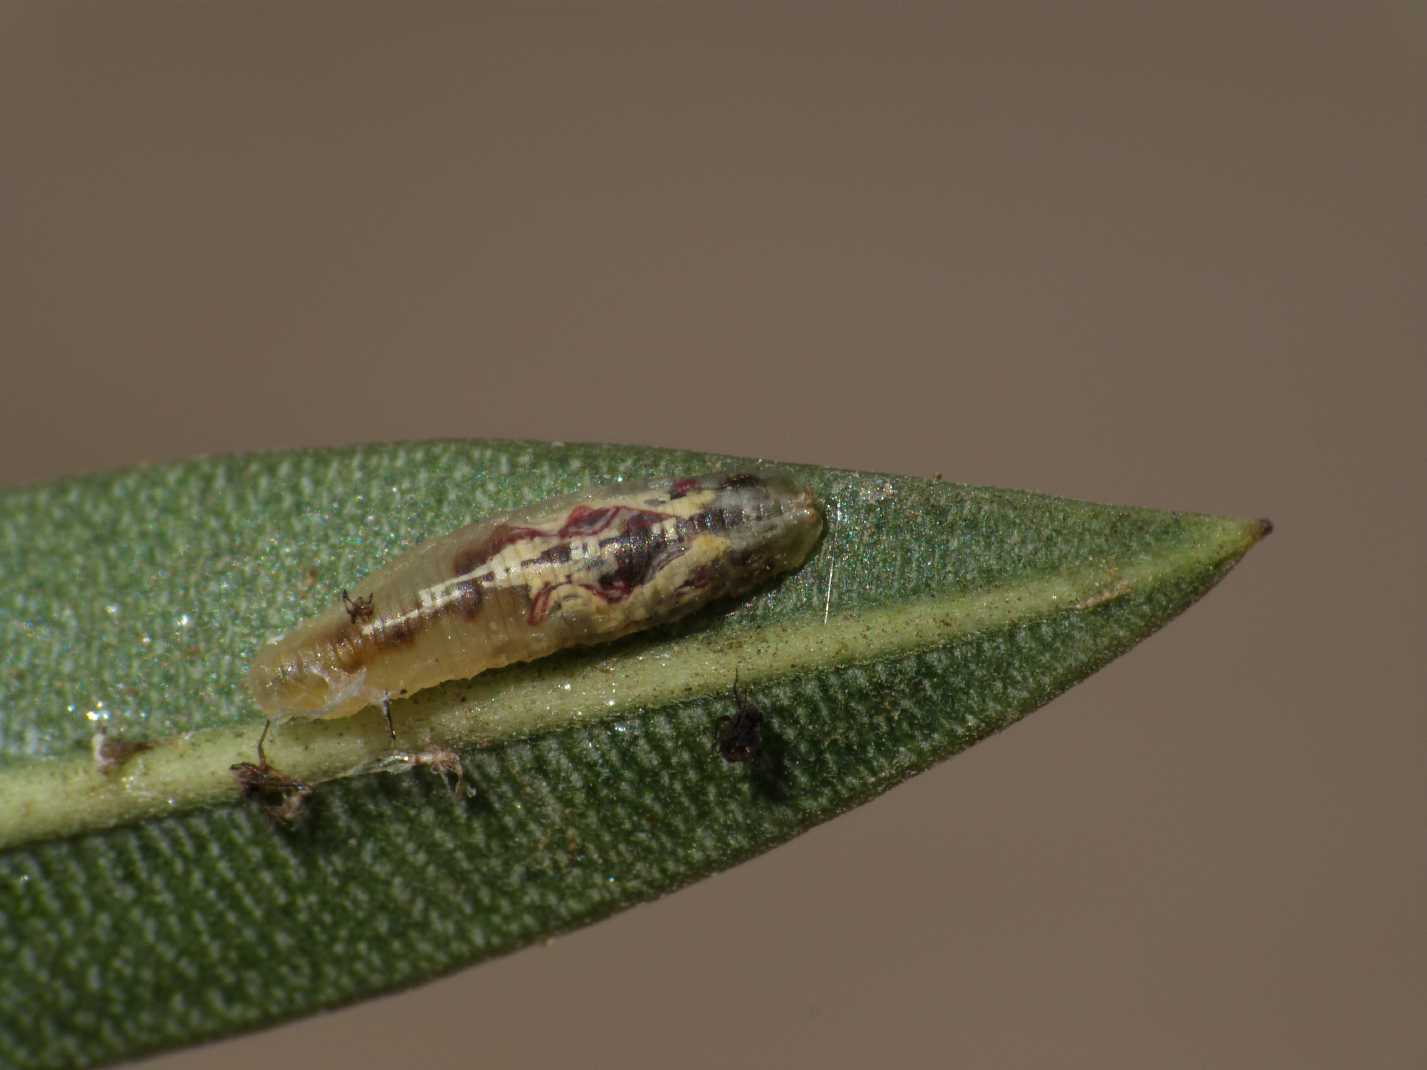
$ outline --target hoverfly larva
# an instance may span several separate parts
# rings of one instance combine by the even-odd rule
[[[515,662],[536,659],[568,647],[602,643],[682,617],[717,600],[741,596],[804,563],[822,531],[823,519],[811,491],[782,478],[744,473],[627,483],[540,502],[422,543],[372,574],[330,608],[259,650],[248,681],[260,707],[273,719],[344,717],[402,695]]]

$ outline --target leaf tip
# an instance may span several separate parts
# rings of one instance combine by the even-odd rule
[[[1224,548],[1229,552],[1225,562],[1231,566],[1238,561],[1275,529],[1273,522],[1268,517],[1249,519],[1240,519],[1232,521],[1232,533],[1227,529],[1225,533],[1229,539]]]
[[[1249,519],[1224,517],[1222,532],[1236,548],[1236,556],[1242,556],[1275,530],[1275,525],[1271,520],[1265,517]]]

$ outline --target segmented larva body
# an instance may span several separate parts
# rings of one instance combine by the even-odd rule
[[[684,616],[716,600],[742,595],[803,564],[821,533],[823,520],[811,491],[782,478],[743,473],[622,484],[544,501],[422,543],[365,579],[349,597],[259,650],[248,679],[258,705],[272,718],[350,716],[366,706],[511,663],[539,658],[567,647],[601,643]]]

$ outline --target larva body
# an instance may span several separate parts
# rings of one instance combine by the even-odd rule
[[[368,705],[515,662],[539,658],[567,647],[601,643],[684,616],[716,600],[742,595],[803,564],[822,531],[822,517],[810,491],[778,477],[720,474],[624,484],[537,503],[422,543],[367,578],[344,600],[259,650],[248,681],[259,706],[272,718],[333,718],[351,715]]]

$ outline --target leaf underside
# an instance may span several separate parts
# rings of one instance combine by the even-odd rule
[[[388,749],[377,714],[283,729],[271,750],[274,763],[323,783],[295,827],[281,828],[238,799],[227,765],[250,758],[261,722],[241,683],[256,645],[331,601],[336,592],[412,543],[505,508],[610,479],[750,468],[750,460],[647,448],[481,441],[416,443],[195,460],[3,493],[0,501],[0,873],[0,1064],[22,1066],[88,1066],[264,1025],[418,982],[605,916],[748,858],[871,797],[1022,717],[1153,632],[1209,589],[1267,529],[1259,522],[1080,503],[1026,493],[867,473],[779,465],[813,486],[830,522],[821,546],[805,567],[764,593],[656,633],[438,687],[396,707],[405,747],[455,747],[473,795],[459,799],[429,772],[362,773]],[[726,763],[714,745],[737,671],[742,694],[764,712],[761,753],[748,764]],[[98,724],[113,738],[156,743],[106,776],[96,771],[88,747]]]

